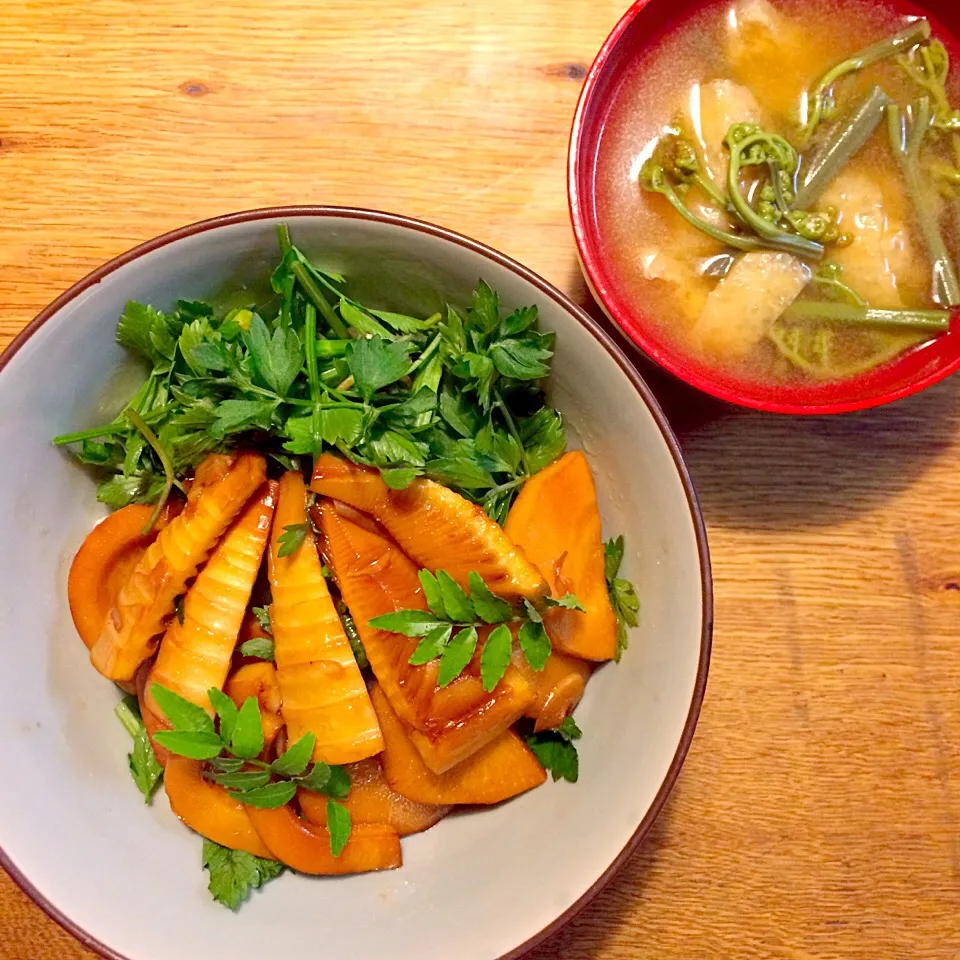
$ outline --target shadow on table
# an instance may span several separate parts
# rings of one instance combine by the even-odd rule
[[[669,830],[672,800],[668,800],[640,848],[622,869],[581,913],[538,947],[525,956],[524,960],[591,960],[606,953],[608,942],[627,921],[631,913],[642,911],[644,892],[650,871],[656,862],[660,849]]]
[[[700,393],[657,368],[605,317],[579,278],[573,285],[577,302],[615,338],[646,379],[677,433],[708,522],[723,526],[757,528],[802,528],[834,523],[869,511],[908,487],[947,450],[957,429],[960,378],[953,377],[917,395],[880,408],[853,414],[815,417],[789,417],[739,409]]]

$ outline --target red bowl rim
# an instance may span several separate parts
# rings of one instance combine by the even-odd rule
[[[711,379],[686,366],[679,355],[666,350],[645,332],[642,324],[631,315],[618,315],[607,304],[612,297],[600,265],[604,259],[598,250],[594,231],[588,229],[579,187],[579,176],[584,162],[581,158],[585,116],[592,103],[596,87],[623,35],[636,17],[653,0],[637,0],[622,16],[603,43],[588,71],[579,97],[570,132],[567,169],[568,205],[580,264],[587,284],[604,313],[651,359],[674,376],[707,394],[735,405],[772,413],[800,415],[839,414],[878,407],[915,394],[939,382],[960,369],[960,354],[934,371],[898,388],[867,398],[835,402],[803,403],[762,399],[739,389],[720,386]],[[595,166],[595,156],[588,163]]]
[[[97,268],[50,303],[18,334],[0,356],[0,373],[22,346],[64,306],[120,268],[157,249],[180,240],[226,226],[267,219],[294,219],[300,217],[332,217],[358,219],[397,226],[434,236],[473,251],[526,280],[578,320],[618,364],[654,417],[674,461],[690,509],[700,566],[702,611],[698,665],[690,703],[677,748],[652,804],[621,851],[578,900],[546,926],[497,960],[519,960],[577,916],[623,868],[650,830],[672,790],[692,742],[706,690],[711,650],[714,612],[711,567],[706,530],[699,501],[677,439],[654,394],[613,338],[592,318],[560,290],[517,261],[484,244],[449,229],[406,216],[368,209],[327,205],[290,205],[256,209],[223,215],[184,226],[143,243]],[[17,864],[0,847],[0,867],[49,916],[84,945],[108,960],[129,960],[78,925],[34,886]]]

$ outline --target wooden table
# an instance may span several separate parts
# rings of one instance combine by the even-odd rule
[[[532,955],[537,960],[702,960],[960,958],[960,484],[956,379],[888,409],[843,418],[794,420],[727,410],[681,390],[663,390],[701,496],[713,551],[717,607],[713,665],[700,727],[676,791],[641,852],[583,915]],[[0,33],[0,347],[57,294],[103,261],[172,227],[227,211],[286,202],[353,204],[404,212],[463,231],[513,255],[589,306],[575,256],[566,208],[565,159],[569,123],[585,69],[626,0],[410,0],[395,4],[377,0],[229,0],[199,4],[182,0],[5,0]],[[0,881],[0,959],[53,960],[90,956],[3,877]]]

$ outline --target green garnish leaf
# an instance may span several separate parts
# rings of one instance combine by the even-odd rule
[[[424,467],[426,475],[437,482],[469,491],[474,490],[484,489],[494,485],[493,478],[489,470],[480,463],[464,457],[445,457],[427,461]]]
[[[550,608],[557,607],[586,613],[585,609],[575,594],[568,593],[558,598],[548,597],[544,600],[544,608]]]
[[[249,329],[244,333],[244,340],[249,350],[252,363],[262,383],[281,397],[285,396],[299,373],[303,364],[303,354],[299,338],[292,328],[278,325],[271,334],[265,322],[257,313],[253,313],[250,319]]]
[[[389,341],[377,336],[370,336],[352,342],[348,345],[346,356],[347,364],[357,387],[366,400],[370,400],[376,391],[401,379],[409,368],[409,345],[402,341]]]
[[[142,719],[136,697],[127,696],[115,707],[115,713],[134,741],[133,751],[128,754],[128,763],[132,778],[144,797],[146,803],[150,803],[162,777],[163,769],[156,757],[150,738]]]
[[[452,635],[453,625],[448,623],[437,626],[427,632],[407,662],[415,666],[425,664],[441,656]]]
[[[436,576],[447,617],[453,621],[466,622],[472,622],[475,616],[475,611],[470,599],[466,593],[446,571],[438,570]]]
[[[327,827],[330,837],[330,843],[331,851],[334,857],[339,857],[348,842],[352,827],[350,814],[347,807],[333,799],[327,799]]]
[[[238,709],[232,699],[220,690],[216,688],[210,688],[208,694],[211,704],[220,720],[220,736],[223,741],[229,742],[232,738],[238,716]]]
[[[381,476],[387,486],[393,490],[402,490],[407,488],[416,478],[422,474],[422,469],[415,467],[396,467],[392,468],[381,468],[380,471]]]
[[[577,748],[571,741],[577,737],[567,737],[558,730],[547,730],[527,737],[527,744],[539,762],[551,775],[554,781],[564,779],[572,783],[577,783],[579,772],[579,761]]]
[[[530,667],[537,672],[543,670],[552,649],[550,640],[542,623],[531,620],[523,623],[520,628],[518,638],[521,649]]]
[[[260,627],[265,633],[272,634],[272,627],[269,610],[269,606],[252,607],[252,612]]]
[[[216,419],[210,427],[210,434],[218,440],[223,439],[226,435],[256,428],[269,429],[272,415],[277,406],[277,401],[270,400],[260,401],[229,399],[220,403],[216,409]]]
[[[469,313],[470,322],[478,327],[485,333],[492,333],[498,326],[500,322],[499,311],[499,301],[498,294],[481,278],[476,289],[473,293],[471,307]]]
[[[312,757],[316,741],[315,733],[308,732],[286,750],[283,754],[273,761],[270,768],[272,772],[280,776],[293,777],[301,775],[306,769]]]
[[[275,648],[274,641],[264,637],[256,637],[242,643],[239,648],[239,652],[242,656],[253,657],[263,660],[270,661],[274,661],[275,657]]]
[[[481,676],[483,689],[488,692],[494,690],[502,678],[510,662],[512,649],[512,635],[510,629],[504,624],[500,624],[491,631],[484,645],[481,657]]]
[[[285,780],[271,783],[251,789],[242,791],[230,791],[229,795],[234,799],[249,806],[264,809],[275,809],[283,806],[291,801],[296,794],[297,786],[294,782]]]
[[[174,331],[177,325],[174,321],[150,306],[131,301],[126,306],[118,324],[116,338],[118,343],[138,353],[155,366],[168,366],[175,348]]]
[[[213,721],[203,708],[157,683],[152,683],[151,694],[165,717],[176,731],[206,733],[216,738]]]
[[[330,780],[332,767],[322,762],[316,762],[305,775],[299,777],[297,782],[299,786],[316,793],[325,793],[328,784]]]
[[[325,792],[330,796],[341,799],[347,797],[351,786],[351,782],[349,774],[343,766],[336,765],[330,767],[330,773]]]
[[[582,737],[582,732],[572,716],[567,716],[556,729],[556,732],[567,741],[573,741]]]
[[[446,645],[440,658],[437,685],[442,688],[448,685],[461,674],[472,659],[478,642],[478,636],[476,627],[471,626],[462,629],[456,633]]]
[[[214,779],[216,783],[230,790],[243,792],[262,787],[270,783],[270,775],[269,771],[253,770],[241,771],[235,772],[214,774]]]
[[[513,612],[509,603],[493,594],[476,571],[471,571],[468,576],[471,600],[478,616],[487,623],[502,623],[510,618]]]
[[[257,757],[263,749],[264,739],[261,716],[258,700],[254,697],[248,697],[238,712],[231,737],[230,750],[237,757],[245,759],[252,759]]]
[[[447,613],[439,583],[435,575],[426,569],[420,569],[418,575],[429,610],[437,617],[446,619]]]
[[[409,637],[415,637],[422,636],[441,623],[439,619],[429,612],[417,610],[404,610],[378,616],[369,621],[369,625],[378,629],[403,635]]]
[[[282,558],[291,555],[297,551],[303,543],[305,539],[309,528],[307,523],[287,524],[278,540],[278,547],[277,556]]]
[[[157,732],[154,736],[155,741],[172,753],[192,759],[199,760],[206,760],[211,759],[219,755],[223,748],[223,743],[220,737],[213,732],[195,731],[164,730]]]
[[[549,376],[550,367],[542,361],[552,358],[552,350],[543,344],[543,335],[531,333],[529,340],[510,338],[494,343],[490,350],[491,358],[496,369],[502,376],[520,380],[534,380]]]
[[[524,609],[529,619],[536,623],[542,623],[543,617],[539,610],[528,600],[524,598],[523,603]]]
[[[617,645],[615,659],[618,663],[628,645],[628,628],[638,627],[640,602],[632,582],[618,576],[625,550],[623,535],[605,542],[605,571],[609,595],[617,620]]]
[[[348,795],[350,787],[350,776],[342,766],[331,766],[321,762],[316,762],[307,774],[298,778],[297,782],[299,786],[317,793],[342,799]]]
[[[624,556],[625,548],[624,536],[620,535],[605,542],[604,546],[605,566],[605,575],[608,580],[614,579],[618,574]]]
[[[209,873],[209,890],[215,900],[234,911],[248,898],[251,890],[257,889],[284,872],[284,866],[277,861],[258,858],[249,853],[220,846],[212,841],[203,839],[203,866]]]
[[[236,773],[242,770],[245,765],[245,761],[239,758],[224,756],[221,756],[210,759],[207,765],[214,774],[225,773]]]
[[[520,438],[523,444],[530,473],[535,473],[547,466],[563,454],[566,447],[565,431],[562,418],[558,412],[547,407],[543,407],[532,416],[520,422],[519,427]]]

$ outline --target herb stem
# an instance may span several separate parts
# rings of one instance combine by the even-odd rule
[[[115,708],[115,714],[129,735],[135,739],[141,731],[142,727],[142,721],[133,711],[128,701],[132,698],[124,698]]]
[[[277,229],[278,240],[282,255],[286,255],[293,246],[288,224],[284,223],[278,224]]]
[[[155,524],[169,497],[176,480],[172,463],[168,453],[163,447],[155,433],[135,410],[128,408],[124,413],[141,434],[157,455],[163,468],[165,476],[165,481],[163,489],[149,520],[143,531],[144,537],[150,532]]]
[[[349,332],[324,295],[319,286],[302,263],[298,261],[293,263],[291,270],[307,296],[312,302],[339,339],[349,339]]]
[[[432,358],[433,354],[437,351],[442,338],[442,334],[437,334],[424,350],[418,358],[410,367],[407,372],[407,376],[414,372]]]
[[[523,470],[524,476],[531,476],[530,464],[527,453],[518,429],[508,407],[504,401],[499,389],[495,389],[496,404],[500,409],[506,423],[508,430],[516,443],[520,451],[520,457]]]
[[[932,269],[932,282],[933,296],[937,303],[951,307],[960,305],[960,281],[941,233],[937,214],[931,203],[919,166],[919,150],[929,129],[931,114],[929,98],[923,97],[912,108],[911,122],[908,127],[896,103],[887,106],[888,134],[892,150],[898,161],[908,194],[915,211],[917,222]]]
[[[311,399],[315,405],[321,400],[321,391],[317,359],[317,333],[316,328],[317,312],[314,304],[308,303],[305,307],[305,324],[304,345],[308,380]]]
[[[783,320],[795,322],[816,322],[850,326],[870,326],[922,332],[943,333],[950,328],[950,312],[941,310],[885,310],[847,303],[813,300],[796,300],[782,315]]]
[[[103,437],[108,437],[131,431],[131,425],[122,417],[108,424],[60,435],[54,438],[52,442],[55,446],[60,446]],[[162,418],[166,413],[174,409],[174,404],[167,404],[162,407],[156,408],[148,414],[142,414],[144,421],[149,423]]]
[[[484,495],[485,499],[492,497],[516,488],[520,486],[527,480],[529,474],[490,488]]]
[[[885,108],[891,101],[881,87],[874,86],[846,123],[840,125],[816,153],[809,168],[803,176],[794,205],[799,209],[806,210],[813,204],[851,159],[868,141],[883,118]]]
[[[770,248],[771,244],[762,242],[760,238],[735,234],[730,231],[723,230],[704,220],[691,211],[668,182],[664,180],[663,186],[658,190],[677,212],[690,224],[708,236],[727,246],[747,252]]]

